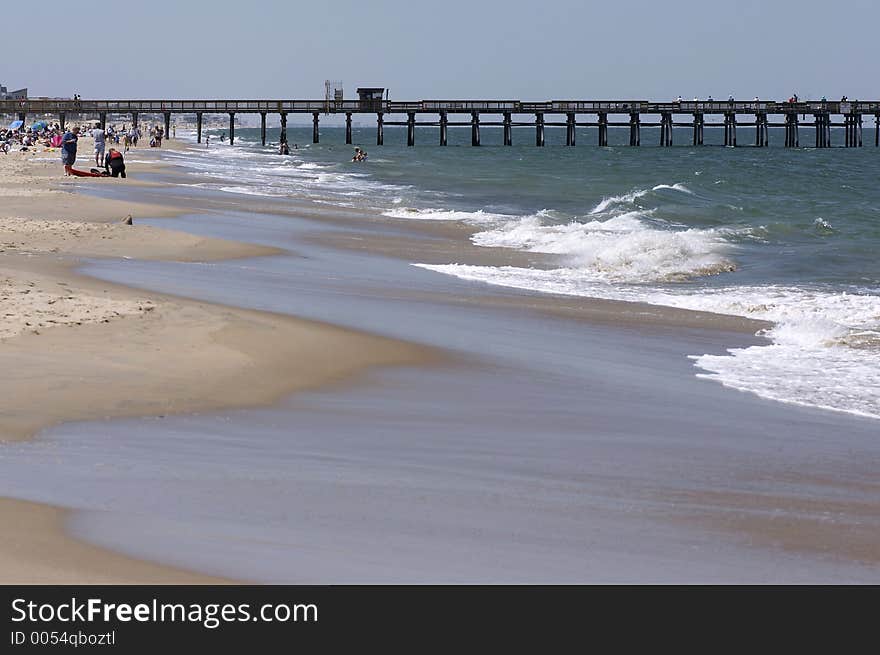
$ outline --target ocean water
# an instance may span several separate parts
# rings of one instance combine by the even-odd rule
[[[288,129],[289,143],[298,145],[290,157],[278,157],[273,146],[260,146],[258,128],[237,128],[235,146],[219,143],[220,130],[211,130],[212,147],[166,154],[168,158],[193,174],[192,185],[238,194],[301,199],[410,221],[459,221],[475,228],[475,245],[553,254],[552,268],[464,265],[453,261],[440,265],[411,264],[464,280],[546,293],[629,300],[772,321],[766,345],[732,349],[724,355],[693,353],[694,374],[769,399],[880,418],[880,195],[880,150],[869,146],[861,149],[789,150],[780,147],[781,134],[771,134],[771,148],[714,148],[721,130],[707,131],[707,147],[656,148],[651,130],[643,129],[641,148],[626,147],[627,129],[609,130],[610,147],[597,149],[595,130],[579,129],[576,148],[560,148],[565,130],[547,128],[547,148],[535,148],[533,130],[514,130],[514,147],[502,148],[500,128],[482,128],[482,148],[470,148],[470,130],[450,128],[448,148],[439,148],[437,128],[416,128],[416,148],[406,148],[404,128],[386,127],[384,147],[376,147],[374,127],[355,129],[354,140],[370,153],[367,163],[353,164],[340,127],[321,127],[322,144],[314,145],[310,127]],[[687,129],[675,133],[677,143],[688,143]],[[750,130],[740,129],[741,145],[753,136]],[[800,143],[809,144],[812,134],[803,129]],[[278,142],[278,129],[269,131],[269,142]]]

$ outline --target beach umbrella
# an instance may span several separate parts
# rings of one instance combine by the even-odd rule
[[[20,129],[23,125],[23,121],[21,120],[17,120],[15,121],[14,121],[10,124],[8,129],[13,130]]]
[[[37,121],[31,125],[31,129],[36,132],[37,131],[44,129],[47,125],[48,124],[44,121]]]

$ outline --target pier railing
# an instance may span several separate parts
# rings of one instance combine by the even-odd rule
[[[421,100],[417,101],[355,100],[333,101],[315,100],[79,100],[30,98],[23,100],[0,100],[0,114],[31,113],[230,113],[387,113],[430,112],[469,113],[475,111],[489,113],[640,113],[644,114],[683,113],[723,114],[730,113],[811,114],[819,112],[835,114],[880,114],[880,101],[821,102],[809,101],[795,103],[771,101],[705,101],[653,102],[644,100],[557,100],[536,102],[513,100]]]

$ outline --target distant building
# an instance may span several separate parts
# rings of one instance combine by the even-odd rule
[[[10,100],[27,99],[28,95],[28,91],[27,88],[12,91],[8,91],[7,87],[0,85],[0,100]]]

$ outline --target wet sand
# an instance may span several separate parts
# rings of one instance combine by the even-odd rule
[[[125,200],[105,200],[71,192],[89,185],[117,180],[67,180],[56,174],[60,166],[15,152],[0,161],[0,304],[4,319],[0,331],[0,359],[4,372],[0,385],[0,441],[24,439],[49,426],[65,421],[127,416],[164,415],[233,407],[268,405],[294,391],[336,382],[380,365],[402,365],[428,361],[437,356],[425,349],[310,321],[193,301],[155,293],[143,293],[80,275],[74,271],[86,258],[153,259],[200,262],[264,256],[280,252],[275,248],[201,237],[140,224],[143,215],[172,216],[179,209]],[[45,534],[7,534],[0,551],[0,580],[118,582],[147,579],[148,567],[134,568],[131,577],[115,575],[113,567],[100,576],[80,561],[93,561],[99,549],[82,547],[81,557],[66,557],[72,540],[62,535],[58,510],[8,501],[1,510],[13,526],[21,514],[38,513],[29,529]],[[170,578],[170,570],[157,567],[154,579],[192,581],[193,577]],[[28,550],[29,538],[42,544],[25,563],[19,555]],[[119,221],[132,215],[133,226]]]
[[[188,214],[145,222],[213,243],[249,242],[282,255],[203,263],[104,258],[82,268],[100,287],[173,305],[169,317],[216,311],[242,319],[237,349],[253,345],[256,320],[268,334],[287,321],[354,341],[347,352],[332,338],[323,351],[345,369],[321,381],[351,382],[304,391],[259,410],[224,410],[193,416],[181,405],[179,417],[112,420],[57,425],[34,440],[5,446],[0,492],[78,509],[65,524],[74,538],[140,558],[213,575],[266,582],[865,582],[880,580],[878,490],[870,478],[880,460],[876,422],[765,401],[697,378],[687,356],[755,343],[759,322],[625,303],[542,296],[459,281],[408,266],[412,259],[516,256],[469,247],[461,228],[359,217],[296,204],[166,187],[174,171],[164,170],[150,181],[150,199]],[[271,360],[276,346],[269,341],[263,359],[251,352],[247,367],[254,377],[229,381],[230,392],[294,374]],[[155,310],[88,329],[155,320]],[[380,365],[348,368],[349,363],[378,350]],[[321,351],[310,341],[293,358]],[[185,394],[200,386],[182,378],[179,387]],[[125,191],[136,201],[148,187]],[[119,187],[103,187],[102,195],[118,195]],[[181,370],[191,371],[194,360],[182,359]]]

